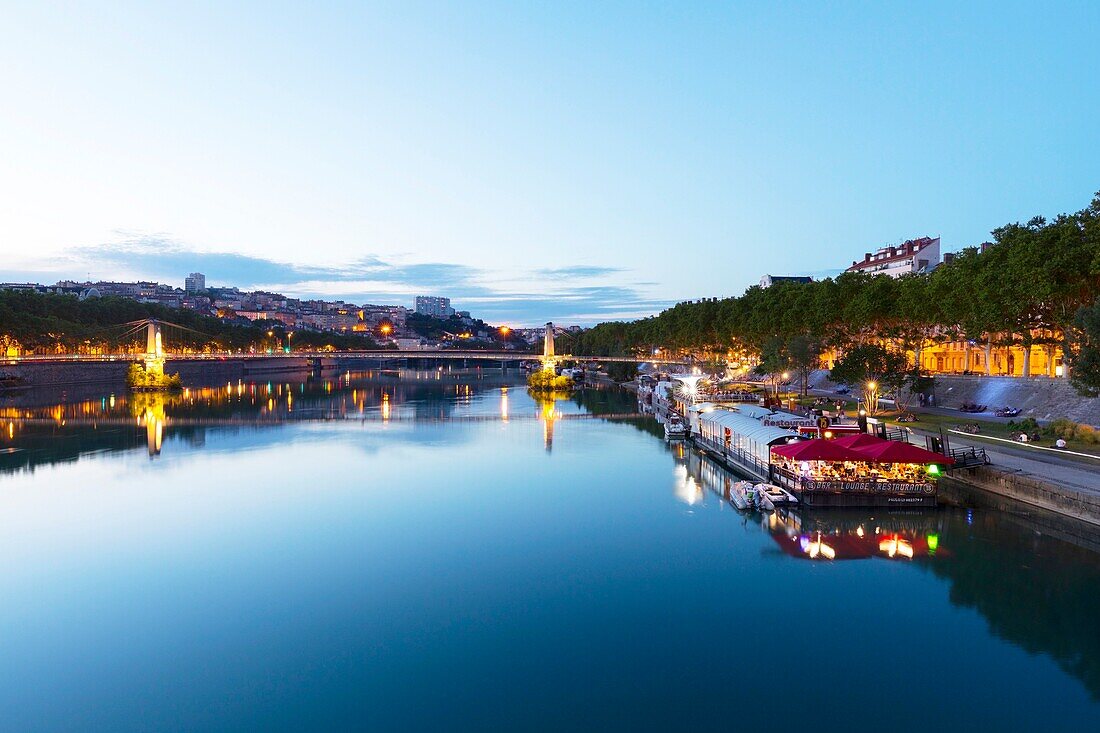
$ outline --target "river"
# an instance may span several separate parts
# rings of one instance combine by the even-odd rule
[[[369,373],[211,386],[166,399],[95,387],[37,400],[32,393],[0,396],[0,730],[766,730],[1015,731],[1092,729],[1100,718],[1100,559],[1096,545],[1069,539],[1030,517],[990,508],[742,516],[721,496],[733,476],[681,446],[668,446],[651,419],[627,417],[635,407],[630,393],[600,389],[540,402],[497,371],[469,375]]]

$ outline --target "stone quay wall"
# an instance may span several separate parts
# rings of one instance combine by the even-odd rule
[[[1100,527],[1100,492],[1060,485],[1030,473],[993,466],[980,466],[972,468],[955,470],[940,480],[946,487],[951,488],[956,484],[979,489],[988,493],[1086,522]]]
[[[104,384],[124,384],[127,371],[131,362],[126,360],[103,362],[22,362],[14,364],[0,364],[0,390],[77,385]],[[337,366],[334,359],[279,357],[280,358],[223,359],[167,361],[165,367],[167,373],[179,373],[185,383],[207,384],[275,374],[308,373],[316,369],[333,369]]]

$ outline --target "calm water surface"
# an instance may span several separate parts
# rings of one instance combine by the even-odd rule
[[[227,384],[168,400],[130,400],[99,387],[44,400],[28,394],[0,398],[0,726],[5,730],[780,730],[1095,730],[1100,716],[1100,557],[1082,541],[1067,541],[1025,518],[992,510],[947,509],[889,514],[741,515],[721,497],[732,477],[690,452],[666,445],[651,421],[615,417],[635,409],[629,394],[592,391],[542,404],[496,378],[369,374],[338,378]]]

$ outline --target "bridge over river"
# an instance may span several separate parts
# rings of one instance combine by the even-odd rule
[[[318,351],[304,350],[271,352],[220,352],[206,353],[174,352],[165,347],[162,336],[162,325],[177,327],[170,323],[149,319],[123,325],[146,331],[146,352],[134,354],[64,354],[9,357],[0,362],[11,364],[34,362],[51,363],[106,362],[144,360],[147,364],[157,360],[174,362],[193,361],[280,359],[312,359],[335,358],[342,360],[386,360],[403,359],[480,360],[511,362],[538,360],[547,366],[563,362],[601,362],[636,363],[640,361],[665,365],[686,365],[691,362],[682,359],[648,356],[643,359],[632,356],[588,356],[555,353],[553,323],[547,323],[543,354],[506,351],[435,349],[336,351]]]

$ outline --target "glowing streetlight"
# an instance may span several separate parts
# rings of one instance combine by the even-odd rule
[[[511,330],[509,326],[503,325],[499,327],[499,331],[502,336],[507,337]]]
[[[871,414],[875,414],[878,406],[877,382],[873,380],[869,380],[866,384],[865,395],[865,400],[868,412]]]

